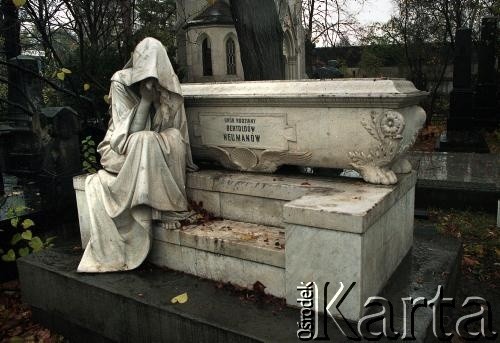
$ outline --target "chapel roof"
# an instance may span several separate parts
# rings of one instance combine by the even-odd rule
[[[190,27],[194,26],[217,25],[234,25],[230,7],[225,1],[220,0],[216,0],[213,4],[209,6],[200,14],[193,19],[188,21],[186,26]]]

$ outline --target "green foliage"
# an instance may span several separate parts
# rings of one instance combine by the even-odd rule
[[[97,156],[96,145],[91,136],[87,136],[82,142],[82,146],[83,164],[82,166],[84,171],[88,173],[96,173],[98,168]]]
[[[165,46],[170,47],[175,45],[175,34],[174,30],[176,18],[176,2],[173,0],[141,0],[136,3],[137,20],[140,27],[134,34],[135,41],[137,42],[146,37],[154,37],[161,41]]]
[[[173,68],[181,80],[185,71],[180,68],[176,62],[176,13],[176,0],[139,0],[136,4],[136,14],[137,12],[136,25],[137,29],[133,35],[133,40],[135,44],[147,37],[152,37],[161,41],[167,49]]]
[[[55,236],[44,240],[38,236],[34,235],[32,230],[35,226],[35,222],[30,219],[24,219],[20,218],[20,214],[25,210],[25,207],[10,207],[7,212],[7,217],[12,217],[10,222],[13,233],[8,246],[7,251],[0,249],[1,260],[5,262],[15,262],[17,258],[26,256],[31,253],[35,253],[45,249],[53,247],[53,243]]]
[[[338,68],[341,72],[344,77],[349,77],[350,73],[349,68],[348,70],[347,62],[343,59],[339,59],[337,60],[338,66]]]
[[[108,93],[111,77],[116,71],[123,68],[136,44],[145,37],[150,36],[159,39],[167,48],[176,72],[182,72],[175,66],[176,16],[176,0],[103,1],[97,0],[58,0],[56,1],[28,1],[19,12],[19,19],[22,27],[20,39],[23,50],[38,52],[43,65],[43,78],[49,82],[44,82],[43,98],[45,106],[69,106],[82,116],[84,126],[105,128],[105,114],[109,106],[103,98]],[[7,86],[0,81],[0,97],[6,98]],[[6,68],[0,67],[0,74],[6,79]],[[0,104],[0,116],[4,110],[7,106]],[[2,44],[0,36],[0,51]]]
[[[383,66],[383,62],[381,57],[368,48],[364,48],[362,54],[360,65],[360,69],[363,77],[377,77],[381,76],[381,69]]]

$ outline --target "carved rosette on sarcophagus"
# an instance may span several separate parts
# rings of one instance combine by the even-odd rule
[[[200,84],[183,84],[193,154],[197,159],[216,161],[226,168],[234,170],[260,172],[274,172],[280,165],[291,165],[327,168],[356,169],[367,182],[378,184],[393,184],[397,182],[397,174],[411,172],[411,166],[403,156],[415,142],[417,136],[425,121],[425,113],[418,103],[428,94],[416,89],[411,82],[404,80],[366,79],[320,81],[270,81]]]

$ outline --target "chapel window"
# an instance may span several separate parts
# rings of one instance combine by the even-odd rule
[[[203,71],[203,75],[206,76],[213,76],[212,67],[211,44],[208,38],[205,38],[202,43],[202,51]]]
[[[226,42],[226,53],[227,73],[229,75],[236,75],[236,48],[234,40],[230,37]]]

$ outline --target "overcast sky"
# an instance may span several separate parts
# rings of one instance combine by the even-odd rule
[[[364,6],[360,13],[360,17],[359,18],[362,24],[368,24],[379,21],[380,22],[385,22],[389,20],[393,11],[393,5],[392,0],[369,0]]]

